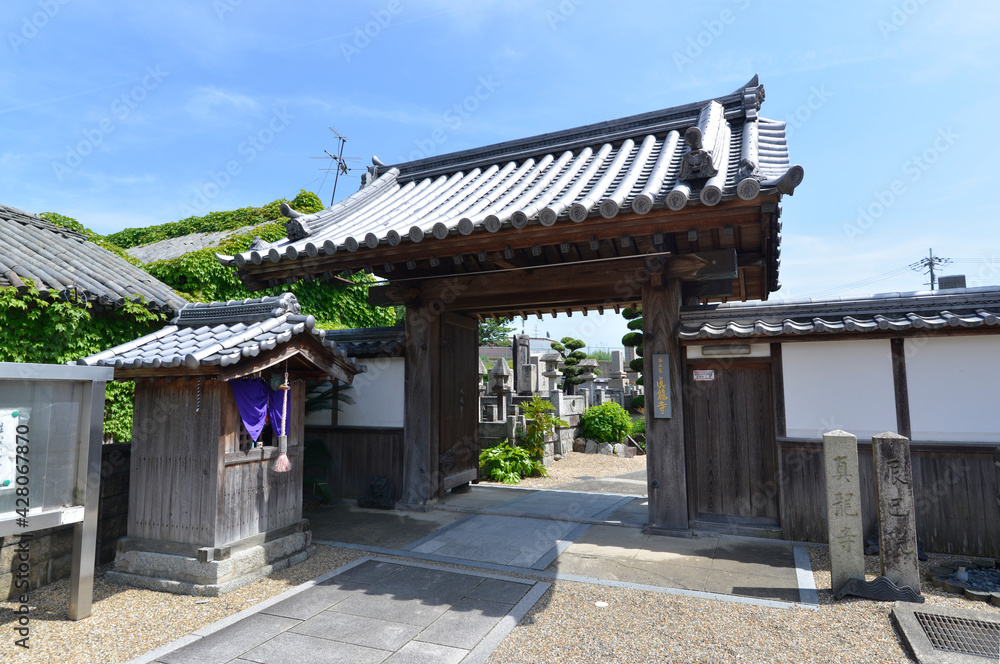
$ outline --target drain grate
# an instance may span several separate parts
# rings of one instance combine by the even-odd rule
[[[1000,658],[1000,623],[987,622],[979,620],[913,611],[914,615],[929,640],[935,649],[962,654],[993,658]]]

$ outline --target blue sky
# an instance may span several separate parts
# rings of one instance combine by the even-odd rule
[[[361,168],[374,154],[389,163],[458,150],[727,94],[758,72],[767,94],[762,115],[791,122],[790,155],[805,168],[805,182],[783,204],[782,289],[774,299],[922,289],[926,276],[904,268],[933,248],[936,255],[957,259],[944,273],[965,273],[971,286],[1000,283],[998,204],[992,188],[1000,139],[992,129],[999,104],[1000,12],[994,3],[922,1],[817,3],[739,0],[691,3],[578,0],[398,0],[344,3],[305,1],[278,4],[248,0],[173,0],[167,4],[82,0],[8,0],[0,6],[0,201],[33,212],[60,211],[103,233],[294,196],[302,188],[318,192],[328,204],[333,186],[317,156],[337,148],[330,126],[350,138],[344,152]],[[575,316],[570,320],[530,319],[525,331],[584,337],[596,345],[617,345],[625,327],[619,319]],[[358,188],[358,177],[340,179],[338,199]],[[236,175],[223,173],[235,161]]]

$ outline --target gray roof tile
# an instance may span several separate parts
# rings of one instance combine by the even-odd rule
[[[77,364],[120,368],[181,367],[196,369],[201,366],[230,366],[245,357],[252,357],[290,341],[295,335],[312,334],[358,372],[366,370],[333,341],[327,339],[327,331],[315,329],[315,319],[310,315],[302,315],[295,296],[288,293],[279,296],[226,302],[190,303],[183,306],[170,325],[138,339],[77,361]],[[212,326],[205,325],[204,321],[212,321]]]
[[[25,281],[32,280],[37,288],[56,291],[66,299],[81,297],[99,306],[121,305],[126,300],[136,300],[141,297],[150,309],[174,312],[186,302],[170,288],[141,269],[88,240],[85,236],[13,207],[0,204],[0,287],[23,287]]]
[[[418,242],[539,223],[545,226],[599,216],[612,219],[623,210],[644,214],[655,208],[677,211],[689,205],[715,205],[724,199],[753,199],[763,193],[791,193],[804,177],[802,168],[789,162],[784,123],[758,117],[757,112],[764,95],[755,77],[747,85],[726,97],[535,137],[402,164],[380,173],[375,168],[360,191],[326,209],[308,216],[289,211],[289,237],[262,249],[218,258],[225,264],[241,267],[249,263],[276,262],[344,250],[353,252],[406,242]],[[708,178],[685,180],[679,178],[683,171]]]
[[[682,340],[691,340],[825,334],[891,332],[914,330],[936,331],[951,328],[994,327],[1000,325],[1000,287],[991,286],[978,288],[881,294],[869,296],[721,304],[682,308],[679,335]]]

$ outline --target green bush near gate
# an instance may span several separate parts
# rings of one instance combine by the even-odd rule
[[[517,484],[523,477],[534,476],[548,477],[548,473],[541,461],[532,458],[531,454],[525,448],[512,446],[505,438],[499,445],[482,451],[480,455],[480,468],[483,475],[494,481],[510,484]]]
[[[583,438],[592,439],[598,442],[615,443],[623,442],[631,431],[632,425],[632,419],[626,410],[613,401],[588,408],[581,416]]]

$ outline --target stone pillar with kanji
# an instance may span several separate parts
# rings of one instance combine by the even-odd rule
[[[889,432],[872,437],[875,468],[879,526],[879,548],[881,575],[886,577],[898,586],[908,586],[920,594],[920,583],[910,449],[908,438]]]
[[[865,581],[864,544],[857,439],[854,435],[840,430],[823,434],[823,442],[826,482],[828,533],[831,564],[831,591],[837,594],[850,579],[855,578]]]

